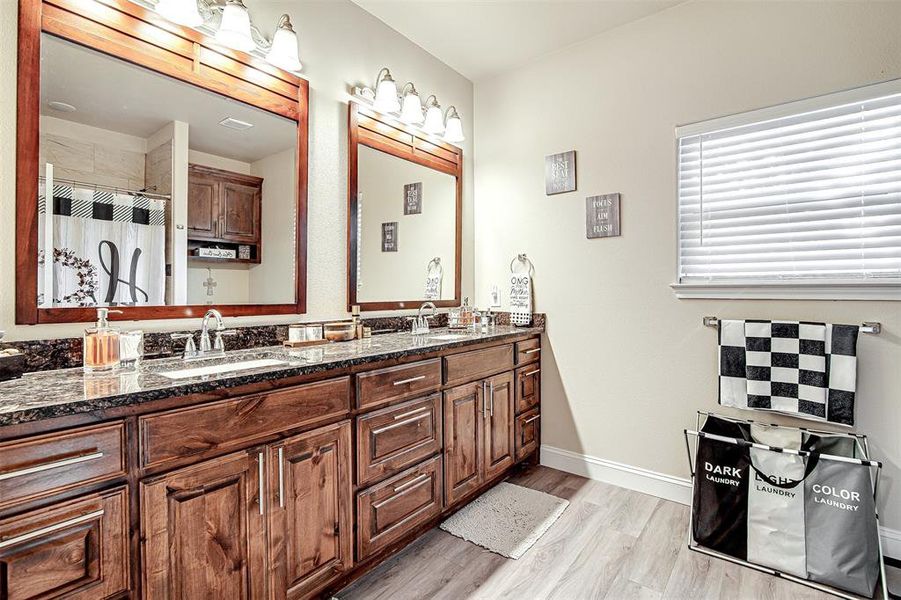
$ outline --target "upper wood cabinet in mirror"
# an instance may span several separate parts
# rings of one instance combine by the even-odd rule
[[[424,134],[372,109],[351,101],[349,105],[348,244],[347,264],[348,308],[358,304],[363,310],[416,309],[428,299],[440,307],[458,306],[461,298],[462,201],[462,149]]]
[[[308,132],[308,82],[249,54],[225,49],[197,30],[179,26],[128,0],[19,0],[16,226],[16,322],[24,324],[93,321],[97,306],[115,306],[120,320],[200,317],[212,305],[228,316],[305,313]]]

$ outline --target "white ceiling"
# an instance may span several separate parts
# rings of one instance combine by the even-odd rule
[[[685,0],[371,0],[352,0],[358,5],[472,81],[477,81],[526,63],[536,58],[592,37],[608,30],[673,6]]]
[[[189,144],[192,149],[245,162],[253,162],[296,145],[296,125],[293,121],[239,102],[48,35],[42,35],[41,93],[41,114],[147,139],[173,120],[189,123]],[[241,132],[226,128],[217,124],[227,116],[254,124],[252,128]],[[76,106],[76,112],[60,112],[47,106],[51,101],[59,101]]]

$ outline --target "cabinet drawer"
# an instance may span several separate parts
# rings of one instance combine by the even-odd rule
[[[364,560],[442,512],[442,463],[440,455],[385,481],[357,494],[357,544],[358,560]]]
[[[157,465],[180,458],[204,453],[214,450],[232,449],[249,445],[256,439],[345,414],[350,410],[349,377],[335,379],[207,404],[202,406],[170,411],[139,418],[142,466]]]
[[[364,415],[357,418],[356,427],[358,445],[357,458],[358,485],[368,484],[423,460],[441,449],[442,427],[440,394],[436,393],[428,397],[409,401]]]
[[[516,418],[515,431],[515,438],[516,460],[519,461],[525,458],[533,452],[538,449],[540,442],[540,411],[536,409],[520,415]]]
[[[70,599],[89,600],[109,597],[127,590],[129,578],[128,507],[126,488],[119,488],[69,501],[0,521],[0,587],[3,599],[16,600],[65,597]]]
[[[423,395],[438,389],[441,384],[441,368],[440,359],[428,360],[370,371],[357,375],[357,403],[360,408],[376,406],[393,400]]]
[[[112,479],[126,474],[126,464],[123,450],[125,430],[122,421],[112,424],[90,427],[7,442],[0,444],[0,508],[50,495],[82,485]]]
[[[516,404],[516,413],[519,414],[537,406],[540,402],[540,369],[537,364],[533,364],[517,369],[515,373],[516,383],[516,392],[515,396]]]
[[[516,349],[516,365],[521,365],[533,362],[538,361],[540,357],[540,338],[534,338],[532,339],[515,343]]]
[[[445,384],[452,385],[481,378],[513,367],[514,353],[512,344],[508,344],[449,356],[445,357]]]

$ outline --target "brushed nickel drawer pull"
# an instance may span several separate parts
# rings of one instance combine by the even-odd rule
[[[539,368],[540,369],[535,369],[526,373],[525,373],[521,376],[526,377],[527,377],[540,373],[541,369]]]
[[[487,419],[487,384],[484,380],[482,383],[482,417]]]
[[[425,412],[429,411],[433,408],[430,406],[427,406],[416,409],[397,415],[392,418],[396,421],[415,415]]]
[[[16,477],[23,476],[61,467],[68,466],[101,458],[105,455],[100,451],[92,453],[78,456],[38,465],[22,469],[0,474],[0,481],[11,479]]]
[[[427,375],[418,376],[393,382],[393,386],[397,386],[414,382],[425,379]]]
[[[489,382],[490,390],[490,416],[493,417],[494,415],[494,381]]]
[[[278,447],[278,470],[279,502],[279,507],[284,507],[284,468],[283,451],[283,447]]]
[[[422,474],[417,477],[401,485],[394,488],[394,493],[399,493],[416,485],[430,478],[429,474]]]
[[[528,424],[540,418],[540,414],[538,414],[528,419],[523,422],[524,425]]]
[[[258,468],[259,490],[258,502],[259,506],[259,514],[264,515],[264,456],[263,452],[258,452]]]
[[[523,353],[528,355],[540,352],[541,349],[539,348],[534,348],[536,349],[532,349],[524,351]]]
[[[68,527],[99,518],[104,514],[104,509],[96,511],[28,532],[15,537],[0,541],[0,549],[33,539]]]

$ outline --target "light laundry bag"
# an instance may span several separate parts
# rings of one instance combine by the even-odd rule
[[[750,448],[752,469],[748,495],[747,561],[803,578],[807,578],[804,512],[804,476],[815,466],[816,458],[808,459],[796,455],[755,448]],[[802,439],[801,431],[792,429],[751,424],[751,437],[754,442],[775,447],[800,450]]]

